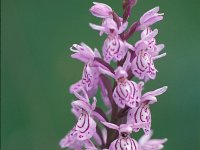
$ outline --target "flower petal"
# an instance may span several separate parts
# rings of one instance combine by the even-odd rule
[[[102,124],[111,129],[119,130],[119,126],[112,123],[106,122],[101,122]]]
[[[165,91],[166,93],[167,87],[168,86],[165,86],[163,87],[153,91],[148,92],[143,95],[141,99],[141,102],[149,102],[147,103],[152,104],[157,101],[156,95],[157,96],[163,94]]]
[[[96,131],[96,123],[90,116],[87,112],[83,112],[79,118],[78,121],[76,125],[77,135],[77,139],[81,141],[88,139],[89,139],[93,136]]]
[[[109,150],[139,150],[139,147],[137,141],[133,140],[135,139],[129,138],[124,139],[126,138],[119,138],[121,139],[116,139],[116,140],[112,142],[109,148]]]
[[[69,147],[75,143],[76,139],[76,132],[75,127],[60,141],[60,143],[59,144],[61,148],[64,148]]]
[[[139,131],[140,130],[138,129],[143,128],[144,132],[146,133],[150,132],[151,126],[151,113],[148,105],[146,104],[141,104],[139,107],[133,108],[128,111],[127,119],[127,123],[133,125],[133,128],[135,132]],[[135,128],[134,129],[134,124],[139,124],[142,123],[141,126],[140,128]]]
[[[112,9],[111,7],[103,3],[93,2],[94,5],[90,8],[90,12],[95,16],[100,18],[104,18],[111,17]]]
[[[148,11],[144,14],[143,15],[140,19],[140,22],[143,23],[147,20],[149,19],[153,16],[159,11],[159,7],[156,7]]]
[[[132,108],[136,107],[140,100],[140,92],[136,83],[132,81],[128,81],[128,80],[123,83],[121,83],[119,82],[115,88],[113,94],[113,98],[116,103],[119,107],[124,108],[125,106],[126,105]]]

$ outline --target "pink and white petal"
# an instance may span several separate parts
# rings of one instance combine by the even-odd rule
[[[89,56],[92,60],[93,58],[95,55],[94,56],[94,51],[86,44],[82,42],[81,43],[82,48],[83,46],[84,52],[87,56],[88,54],[88,58]]]
[[[97,2],[93,2],[93,4],[97,5],[101,5],[105,7],[108,7],[106,8],[110,10],[111,12],[112,10],[112,8],[106,4]]]
[[[127,116],[127,124],[134,124],[136,122],[134,118],[137,118],[135,116],[135,112],[136,112],[138,108],[133,108],[129,110]]]
[[[89,24],[92,29],[100,31],[104,33],[105,31],[106,33],[106,28],[102,26],[97,25],[90,23]],[[101,34],[100,33],[100,35],[101,35]]]
[[[92,111],[91,108],[90,104],[84,101],[80,100],[75,100],[77,101],[74,101],[70,104],[74,107],[82,108],[84,110],[88,112],[91,112]]]
[[[127,122],[128,124],[132,124],[134,127],[135,123],[137,126],[137,124],[141,124],[141,127],[140,128],[143,128],[144,132],[147,133],[150,131],[151,123],[151,115],[150,110],[148,105],[144,104],[140,105],[139,107],[130,109],[128,112],[127,118]],[[133,128],[135,132],[139,131],[139,129],[138,127],[136,128],[133,127]]]
[[[116,140],[115,140],[110,144],[109,149],[110,150],[117,150],[115,146],[118,140],[117,138]]]
[[[107,132],[106,128],[102,128],[102,135],[104,143],[108,142],[107,141]]]
[[[159,11],[159,7],[156,7],[148,11],[144,14],[143,15],[140,19],[140,23],[143,24],[145,21],[149,19],[153,16]]]
[[[128,51],[127,56],[122,68],[124,69],[122,70],[126,70],[124,71],[128,70],[131,63],[130,64],[131,53],[129,52]]]
[[[81,80],[77,82],[76,83],[71,85],[69,89],[70,93],[79,92],[80,91],[82,87],[82,82],[81,84],[82,81]]]
[[[81,141],[89,139],[93,136],[96,131],[96,122],[90,117],[88,113],[84,112],[86,113],[82,113],[82,114],[79,118],[78,123],[76,125],[77,135],[77,139]]]
[[[119,97],[119,93],[117,92],[116,87],[113,93],[113,98],[116,104],[121,108],[125,108],[125,104],[126,104],[124,99],[123,99]]]
[[[131,108],[137,107],[138,105],[138,103],[134,100],[136,99],[130,99],[130,101],[126,102],[126,105],[130,107]]]
[[[130,124],[121,124],[119,127],[119,133],[124,133],[122,132],[128,133],[132,133],[132,125]]]
[[[155,96],[150,95],[143,97],[142,95],[141,102],[142,102],[150,104],[152,104],[156,102],[157,102],[157,98]]]
[[[149,20],[145,20],[147,21],[143,23],[142,26],[143,27],[145,27],[150,26],[159,21],[163,20],[163,16],[157,15],[159,16],[152,16],[154,17],[147,19]]]
[[[90,12],[95,16],[100,18],[104,18],[111,17],[112,8],[109,6],[103,3],[101,3],[93,2],[94,5],[90,8]]]
[[[81,96],[82,92],[81,94],[82,89],[81,87],[81,91],[77,92],[75,91],[73,94],[80,100],[85,102],[89,102],[89,99],[84,98],[82,94]]]
[[[166,93],[166,91],[168,87],[166,86],[163,87],[156,90],[152,91],[146,93],[142,96],[141,101],[145,101],[143,100],[147,99],[147,97],[151,96],[155,96],[153,97],[163,94],[165,91]]]
[[[137,58],[136,58],[132,61],[131,68],[133,75],[134,75],[138,78],[142,80],[143,78],[144,80],[144,76],[145,72],[138,68]]]
[[[162,53],[162,54],[152,57],[152,60],[155,60],[163,57],[166,56],[166,53]]]
[[[161,44],[157,45],[157,50],[158,54],[163,48],[164,50],[165,45],[164,44]]]
[[[149,144],[151,145],[155,145],[164,144],[167,140],[167,138],[163,139],[153,139],[148,141]]]
[[[153,49],[149,50],[148,51],[149,54],[153,57],[157,56],[160,52],[163,48],[164,50],[165,45],[164,47],[164,44],[158,44],[160,45],[155,45],[155,47]]]
[[[113,94],[113,98],[118,106],[122,108],[126,107],[125,106],[125,104],[132,108],[135,107],[136,107],[137,103],[139,103],[140,100],[138,87],[136,83],[132,81],[127,80],[123,83],[121,83],[119,82],[115,88]]]
[[[141,40],[141,41],[136,42],[135,47],[135,49],[136,53],[140,51],[141,50],[145,50],[148,46],[148,42],[146,41]]]
[[[133,140],[135,139],[130,138],[124,139],[126,138],[119,138],[112,142],[109,148],[109,150],[139,150],[139,147],[137,141]]]
[[[73,58],[81,61],[85,63],[87,63],[89,61],[89,57],[87,57],[79,53],[75,53],[71,55],[71,58]]]
[[[137,84],[138,86],[138,88],[141,94],[142,91],[144,86],[144,82],[142,81],[141,81]]]
[[[98,71],[102,74],[107,75],[113,78],[114,80],[115,78],[115,76],[111,71],[107,70],[103,69],[105,68],[99,67],[98,66]]]
[[[74,144],[76,140],[76,132],[75,127],[62,139],[61,140],[59,144],[61,148],[64,148],[69,147],[69,146]]]
[[[143,128],[143,130],[145,134],[149,134],[149,133],[151,130],[151,124],[149,122],[149,125]]]
[[[72,106],[71,110],[74,115],[75,115],[78,119],[80,115],[82,111],[83,110],[79,107],[77,107],[72,105]]]
[[[156,73],[157,71],[154,65],[153,59],[151,57],[150,60],[148,68],[146,71],[146,73],[148,77],[148,78],[153,79],[157,78],[156,77]]]
[[[94,111],[91,113],[91,116],[93,116],[93,118],[99,121],[104,122],[106,121],[104,117],[101,116],[98,112]]]
[[[150,138],[150,140],[146,142],[142,147],[141,145],[142,149],[143,150],[160,150],[164,148],[164,145],[163,144],[168,140],[166,139],[153,139],[151,140]]]
[[[155,29],[152,31],[141,40],[148,41],[155,37],[158,33],[158,29]]]
[[[102,124],[111,129],[119,130],[119,126],[115,124],[107,122],[101,122]]]
[[[97,48],[94,48],[94,56],[98,58],[101,58],[101,55]]]
[[[86,91],[90,91],[92,89],[96,88],[96,89],[98,88],[99,76],[99,72],[97,67],[90,66],[94,64],[86,64],[84,67],[82,75],[82,85],[84,85],[84,89],[85,87]]]
[[[139,145],[142,146],[150,140],[153,134],[153,131],[150,131],[149,134],[144,134],[138,141]]]
[[[121,25],[119,29],[118,34],[120,34],[125,31],[128,25],[128,22],[127,21]]]
[[[71,55],[71,57],[82,61],[85,63],[86,63],[93,59],[94,57],[94,53],[90,47],[84,43],[83,42],[79,45],[77,44],[73,44],[73,46],[69,49],[73,52],[75,53]]]
[[[108,38],[104,41],[103,48],[103,53],[104,59],[108,64],[113,58],[116,61],[121,61],[119,60],[123,59],[126,54],[128,49],[127,48],[122,40],[118,37],[114,37],[108,36]]]
[[[152,29],[150,27],[146,27],[142,32],[141,35],[141,39],[144,39],[148,34],[152,32]]]
[[[88,97],[92,97],[96,95],[98,88],[98,84],[94,85],[96,86],[92,86],[94,87],[87,91],[87,93]]]

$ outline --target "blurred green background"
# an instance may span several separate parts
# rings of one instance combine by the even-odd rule
[[[75,118],[70,112],[70,104],[73,98],[68,92],[69,85],[80,80],[83,64],[70,58],[70,54],[69,47],[74,43],[78,43],[83,41],[93,48],[101,49],[102,43],[105,37],[99,37],[96,31],[91,30],[88,25],[89,22],[100,23],[100,19],[97,19],[90,14],[88,10],[92,4],[92,0],[6,0],[2,0],[1,11],[1,88],[1,150],[59,150],[58,142],[73,126],[75,122]],[[167,137],[169,140],[165,146],[165,150],[200,150],[200,87],[200,45],[200,13],[199,9],[200,3],[198,0],[138,0],[138,4],[132,12],[131,22],[138,19],[144,12],[158,5],[161,7],[161,12],[165,12],[165,17],[164,21],[157,23],[155,27],[159,28],[158,43],[164,43],[166,47],[167,56],[157,61],[156,66],[159,71],[158,73],[157,80],[149,82],[145,85],[145,90],[152,90],[165,85],[169,86],[168,92],[159,97],[159,102],[152,107],[154,137],[158,138]],[[109,4],[117,13],[122,14],[121,4],[122,0],[98,0]],[[136,41],[138,37],[137,34],[130,42]]]

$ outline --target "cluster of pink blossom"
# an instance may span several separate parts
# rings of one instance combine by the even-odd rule
[[[131,13],[131,9],[136,5],[136,0],[123,0],[123,16],[121,17],[116,14],[111,7],[105,4],[94,2],[94,5],[90,9],[90,11],[94,16],[102,19],[102,24],[98,25],[90,23],[90,27],[95,30],[98,30],[101,37],[104,33],[107,35],[102,48],[102,56],[96,48],[92,49],[84,43],[79,44],[75,44],[70,48],[73,53],[71,57],[82,61],[85,65],[83,71],[81,80],[74,84],[70,88],[70,92],[76,96],[77,100],[72,102],[72,113],[77,117],[78,121],[72,129],[60,142],[60,146],[63,148],[68,148],[78,150],[84,149],[91,150],[103,149],[116,150],[161,150],[167,139],[151,139],[152,134],[151,125],[151,118],[150,105],[155,103],[157,100],[156,96],[163,94],[167,90],[167,86],[143,94],[144,83],[156,77],[157,70],[154,65],[155,60],[166,55],[167,53],[159,54],[164,47],[164,44],[157,44],[155,37],[158,33],[157,29],[152,30],[151,25],[163,19],[163,14],[158,13],[160,7],[156,7],[143,14],[140,20],[134,23],[128,28],[128,19]],[[101,98],[107,109],[105,113],[100,107],[96,106],[97,99],[94,97],[99,89],[101,93]],[[136,32],[141,31],[141,39],[134,44],[128,43],[128,39]],[[145,134],[137,141],[131,137],[131,132],[137,132],[142,128]],[[111,61],[116,62],[117,66],[115,69],[110,63]],[[131,79],[134,77],[142,81],[137,83]],[[93,98],[93,102],[91,102],[90,98]]]

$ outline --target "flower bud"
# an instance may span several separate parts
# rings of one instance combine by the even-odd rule
[[[94,5],[90,8],[90,12],[95,16],[101,18],[107,18],[111,16],[112,14],[112,8],[109,6],[105,4],[101,3],[94,2]]]
[[[163,19],[163,16],[161,15],[165,15],[163,13],[159,14],[158,11],[159,11],[159,7],[156,7],[152,9],[145,13],[140,19],[140,27],[138,27],[142,30],[146,27],[150,26],[155,23]]]

